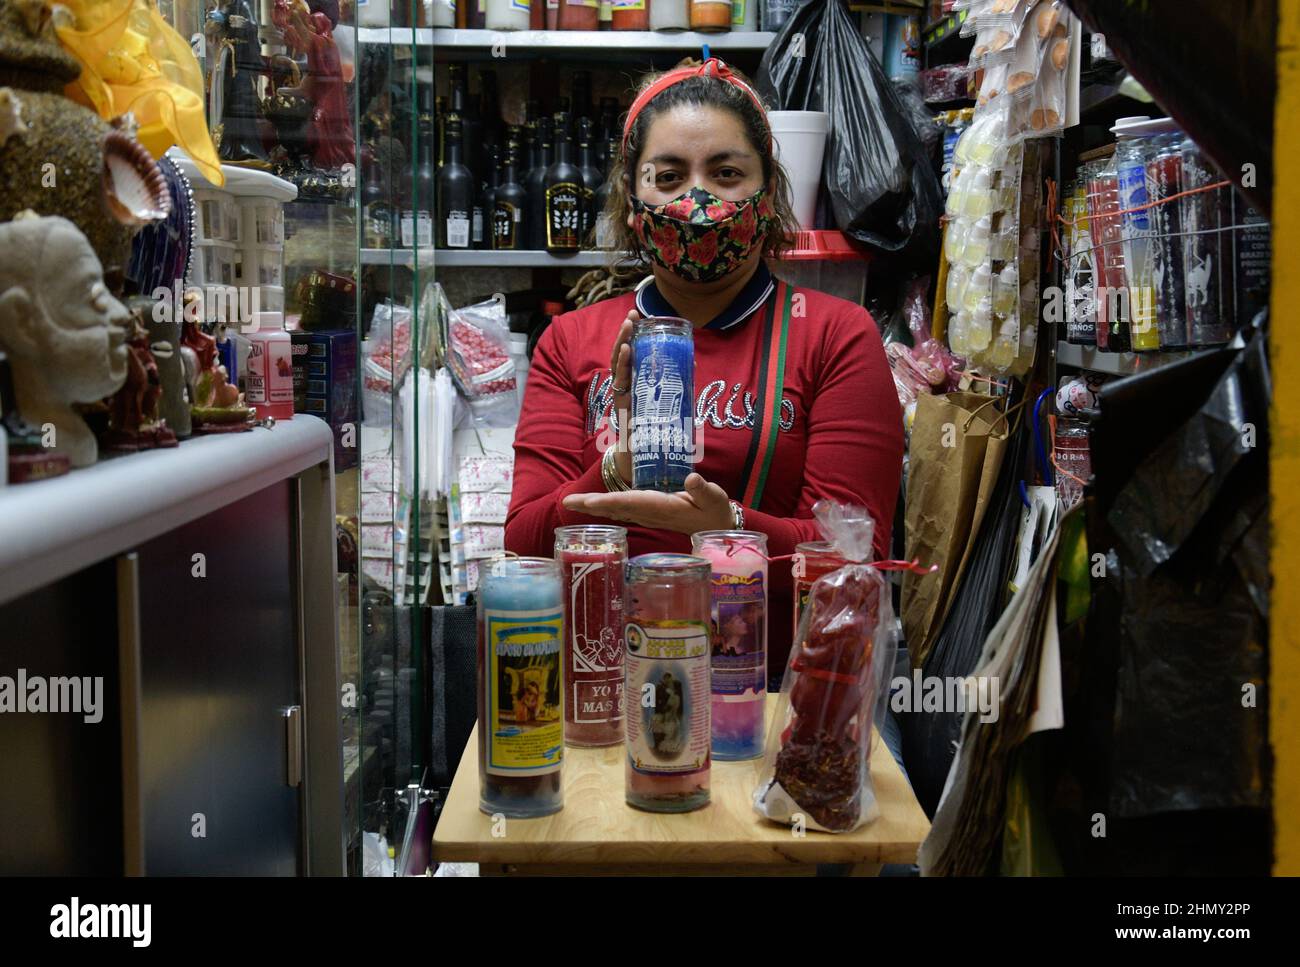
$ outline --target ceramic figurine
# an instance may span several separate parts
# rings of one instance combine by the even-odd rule
[[[192,432],[189,394],[180,341],[181,323],[170,313],[156,314],[151,312],[145,315],[145,324],[149,337],[149,349],[155,361],[161,386],[161,398],[159,402],[159,415],[162,422],[179,439],[188,438]]]
[[[260,130],[261,104],[257,91],[266,66],[261,50],[253,5],[246,0],[224,0],[208,12],[207,34],[214,49],[209,61],[214,65],[208,88],[215,92],[221,84],[220,127],[216,137],[219,154],[223,161],[266,163],[268,159]]]
[[[155,162],[135,138],[129,124],[115,126],[101,119],[95,112],[66,98],[61,91],[81,73],[80,64],[60,47],[53,30],[49,7],[41,0],[0,0],[0,80],[8,86],[0,86],[0,186],[0,222],[27,210],[68,219],[84,233],[112,285],[125,267],[132,235],[141,224],[166,216],[170,202]]]
[[[314,12],[301,0],[277,0],[272,18],[290,48],[307,56],[307,75],[300,89],[313,106],[307,132],[307,147],[312,163],[318,168],[329,171],[340,170],[344,165],[355,164],[355,146],[340,54],[333,36],[334,20],[324,12]]]
[[[128,351],[125,341],[129,313],[105,286],[102,267],[86,236],[66,218],[23,214],[18,219],[0,226],[0,299],[0,348],[11,357],[18,408],[27,420],[43,430],[53,429],[53,451],[67,456],[75,468],[95,463],[98,445],[92,432],[72,407],[72,403],[93,403],[115,393],[127,376]]]
[[[136,307],[132,313],[128,338],[128,364],[126,381],[109,402],[109,427],[101,439],[106,449],[123,452],[133,452],[143,449],[177,446],[177,437],[160,417],[160,405],[163,389],[157,362],[151,350],[148,333],[140,319],[150,317],[146,303]]]
[[[198,314],[187,306],[184,312],[181,340],[190,390],[192,431],[196,434],[243,431],[251,429],[255,421],[255,411],[246,405],[238,387],[230,384],[226,368],[218,363],[215,339],[202,331],[197,322],[192,321]],[[185,295],[186,303],[202,297],[192,290]]]

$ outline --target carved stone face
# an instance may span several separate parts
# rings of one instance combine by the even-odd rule
[[[129,318],[128,310],[106,289],[99,259],[81,234],[57,226],[50,233],[43,265],[37,269],[42,282],[33,289],[35,316],[31,335],[42,351],[40,356],[48,385],[61,391],[63,398],[79,402],[91,402],[112,394],[125,381],[127,364],[126,329]]]

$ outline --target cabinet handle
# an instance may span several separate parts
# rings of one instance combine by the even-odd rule
[[[303,773],[303,743],[301,713],[301,706],[295,705],[284,709],[282,713],[286,732],[286,784],[291,787],[301,786]]]

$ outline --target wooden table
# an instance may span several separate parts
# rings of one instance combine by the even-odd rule
[[[849,864],[855,875],[876,875],[883,863],[913,863],[930,824],[891,754],[878,737],[871,756],[871,772],[881,816],[848,835],[809,831],[801,835],[786,826],[767,821],[754,812],[751,799],[763,760],[712,763],[712,803],[700,810],[683,814],[650,813],[628,807],[624,800],[624,746],[595,749],[566,748],[563,775],[565,808],[542,819],[507,819],[494,837],[493,820],[479,810],[477,726],[462,756],[434,836],[433,859],[442,862],[478,862],[483,875],[536,874],[565,875],[814,875],[817,864]],[[768,695],[768,720],[776,707],[776,696]]]

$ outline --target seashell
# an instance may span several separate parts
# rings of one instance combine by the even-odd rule
[[[103,141],[103,187],[105,203],[112,215],[124,225],[141,225],[165,218],[171,211],[171,200],[164,176],[146,149],[130,135],[121,130],[113,129],[106,134]]]

